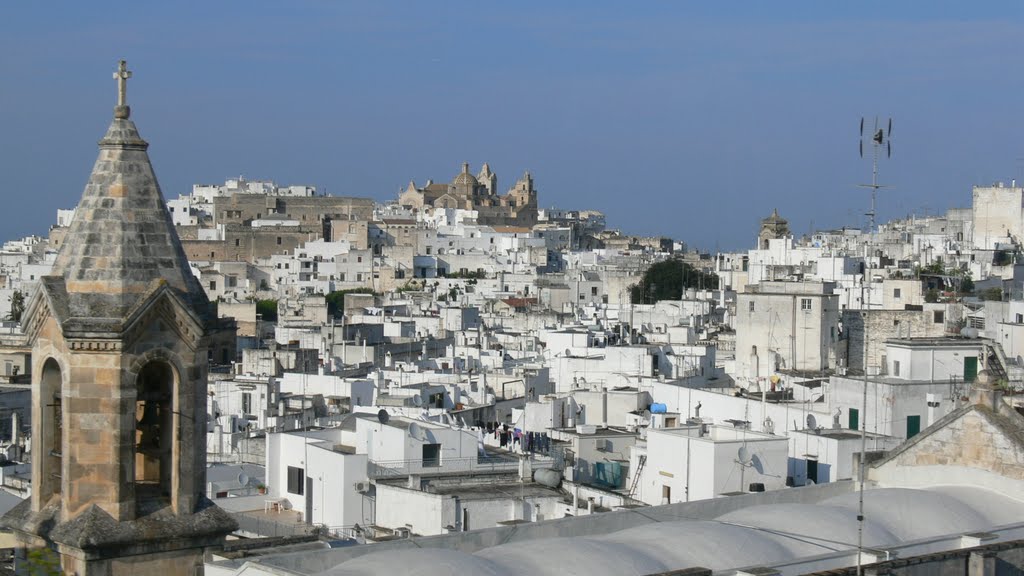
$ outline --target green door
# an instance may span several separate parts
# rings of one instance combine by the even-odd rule
[[[965,382],[973,382],[976,378],[978,371],[978,357],[964,357],[964,365],[963,374]]]
[[[907,430],[907,439],[912,438],[920,432],[920,415],[907,416],[906,432]]]
[[[855,408],[850,408],[848,412],[849,428],[852,430],[859,430],[859,410]]]

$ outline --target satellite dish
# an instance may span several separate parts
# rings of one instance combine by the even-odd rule
[[[764,474],[764,466],[762,460],[756,455],[751,456],[751,465],[755,471],[760,474]]]
[[[413,405],[417,407],[423,406],[422,405],[422,399],[421,397],[417,395],[412,397]]]
[[[816,419],[813,414],[808,414],[806,420],[806,424],[808,429],[817,429],[817,424]]]
[[[413,438],[418,440],[422,440],[422,429],[418,424],[414,423],[410,423],[409,428],[409,435]]]
[[[240,486],[248,486],[250,481],[250,477],[243,471],[237,475],[237,481]]]
[[[390,418],[389,413],[384,409],[380,409],[377,414],[378,420],[381,424],[387,424]]]
[[[739,462],[743,465],[747,465],[751,460],[749,452],[746,446],[741,446],[738,450],[738,458]]]

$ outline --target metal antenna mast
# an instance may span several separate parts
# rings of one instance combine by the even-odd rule
[[[869,233],[873,234],[875,225],[877,190],[888,186],[878,184],[878,162],[881,151],[884,147],[886,158],[891,158],[891,141],[892,119],[888,119],[887,127],[878,128],[878,117],[874,121],[874,128],[870,135],[870,144],[872,148],[872,184],[860,184],[859,187],[871,188],[871,204],[870,211],[865,214],[869,217]],[[860,135],[859,148],[860,158],[864,157],[864,118],[860,122]]]
[[[876,222],[876,199],[878,189],[887,187],[878,183],[878,163],[880,151],[884,147],[886,159],[891,157],[891,142],[892,118],[888,119],[887,127],[879,128],[877,115],[874,121],[874,128],[870,136],[870,143],[872,147],[872,184],[860,184],[859,187],[871,188],[871,202],[870,211],[866,213],[869,219],[869,225],[864,278],[862,280],[862,307],[871,312],[871,298],[870,283],[872,279],[871,266],[874,249],[873,244]],[[869,323],[866,318],[864,323],[863,372],[863,383],[862,406],[858,417],[861,430],[861,449],[859,469],[858,537],[857,560],[857,576],[863,576],[864,491],[866,463],[866,424],[869,353],[870,340],[868,336]],[[860,123],[859,153],[862,159],[864,150],[864,120],[862,116]]]

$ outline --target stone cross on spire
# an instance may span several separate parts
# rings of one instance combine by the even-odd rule
[[[132,77],[132,72],[127,69],[126,60],[120,60],[118,70],[113,73],[113,78],[118,81],[118,103],[115,109],[115,118],[126,119],[130,116],[130,109],[126,102],[126,98],[127,80]]]

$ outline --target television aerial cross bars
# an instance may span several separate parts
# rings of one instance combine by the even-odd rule
[[[864,146],[866,139],[872,148],[872,179],[871,184],[860,184],[859,186],[871,189],[871,204],[870,211],[865,214],[869,217],[869,229],[873,230],[875,223],[877,190],[886,186],[878,184],[878,160],[884,148],[886,158],[891,158],[892,151],[891,136],[893,123],[891,117],[880,127],[877,115],[874,120],[874,129],[865,137],[865,119],[861,117],[860,124],[859,155],[864,158]]]

